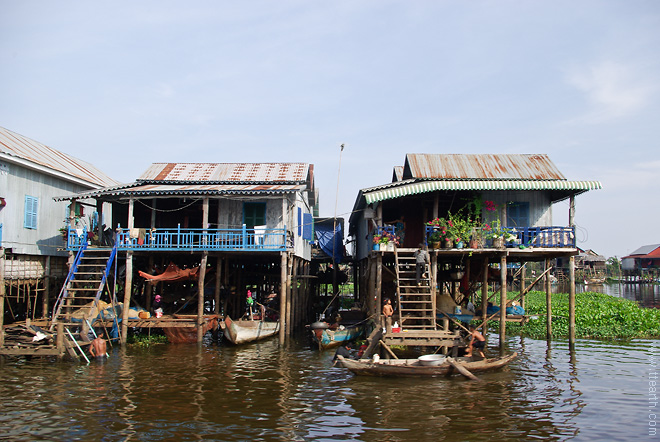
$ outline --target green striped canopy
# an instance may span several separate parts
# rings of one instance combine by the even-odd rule
[[[597,181],[540,180],[427,180],[429,181],[401,182],[393,183],[388,186],[383,186],[364,190],[364,196],[367,204],[400,197],[442,190],[455,191],[509,191],[513,190],[534,191],[574,191],[580,193],[590,190],[602,189],[601,183]]]

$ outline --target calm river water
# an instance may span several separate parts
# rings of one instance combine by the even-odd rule
[[[303,337],[281,348],[276,339],[235,348],[207,341],[204,345],[156,345],[149,348],[111,349],[109,359],[85,364],[36,360],[6,360],[0,364],[0,440],[166,441],[171,440],[329,441],[334,440],[384,441],[587,440],[658,440],[659,436],[649,436],[649,414],[660,413],[660,404],[653,408],[649,402],[649,374],[660,355],[660,341],[645,340],[615,344],[581,339],[572,355],[565,341],[552,343],[513,336],[507,342],[508,350],[519,352],[520,358],[500,372],[481,374],[481,383],[458,378],[416,379],[393,379],[357,377],[342,369],[332,368],[333,351],[319,352],[311,349]],[[490,333],[489,355],[497,355],[497,333]]]

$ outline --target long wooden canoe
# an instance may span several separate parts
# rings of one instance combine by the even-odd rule
[[[266,338],[278,334],[280,325],[279,321],[275,322],[271,322],[260,320],[233,320],[227,315],[224,321],[224,337],[230,342],[234,344],[241,344]]]
[[[416,359],[382,359],[376,362],[370,359],[351,360],[338,356],[339,361],[338,366],[345,368],[357,375],[380,376],[404,376],[408,377],[421,376],[442,376],[459,373],[447,360],[436,366],[423,365]],[[470,372],[480,372],[498,369],[505,366],[511,361],[517,357],[517,353],[514,353],[504,357],[494,358],[472,361],[471,358],[459,358],[453,359],[454,363],[459,364]]]

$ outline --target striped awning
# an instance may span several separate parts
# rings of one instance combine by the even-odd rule
[[[412,195],[444,190],[450,191],[564,191],[581,193],[590,190],[602,189],[601,183],[597,181],[540,180],[429,180],[409,183],[394,183],[389,187],[383,186],[378,188],[366,189],[363,192],[367,204]]]

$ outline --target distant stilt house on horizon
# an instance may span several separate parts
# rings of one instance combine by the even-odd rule
[[[628,280],[647,279],[657,279],[660,275],[660,244],[649,244],[641,247],[621,259],[621,265],[623,274]]]
[[[419,334],[419,340],[443,345],[456,337],[448,331],[448,319],[454,320],[472,304],[479,313],[473,317],[486,321],[495,317],[487,313],[489,284],[498,285],[502,301],[500,320],[500,343],[504,338],[504,322],[509,318],[505,312],[507,283],[524,272],[526,262],[543,261],[548,301],[550,297],[550,262],[556,258],[565,258],[569,263],[574,300],[574,257],[578,252],[575,241],[575,196],[602,187],[598,181],[568,181],[545,154],[406,154],[404,165],[394,167],[392,182],[360,190],[349,223],[349,235],[353,243],[359,296],[369,305],[369,312],[379,316],[381,300],[386,297],[396,300],[399,324],[407,333],[388,333],[385,342],[410,344],[412,335]],[[552,219],[552,204],[569,199],[569,226],[554,226]],[[414,253],[420,244],[428,248],[430,259],[423,275],[416,275]],[[524,305],[525,287],[521,287],[521,301]],[[548,321],[548,336],[552,333]]]

